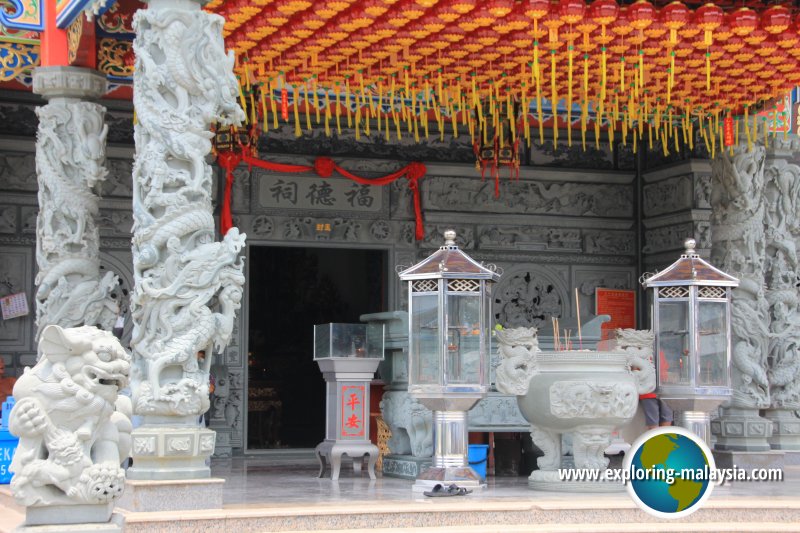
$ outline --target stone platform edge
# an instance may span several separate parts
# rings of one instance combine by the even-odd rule
[[[116,509],[125,512],[156,512],[210,510],[221,510],[223,502],[223,493],[225,478],[204,478],[202,479],[174,480],[126,480],[126,486],[123,494],[116,504]]]

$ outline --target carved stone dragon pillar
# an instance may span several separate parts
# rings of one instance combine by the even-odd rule
[[[800,218],[797,211],[800,207],[800,167],[797,163],[798,153],[792,149],[791,143],[788,139],[767,154],[765,176],[765,216],[767,299],[770,306],[771,323],[768,350],[770,397],[770,408],[764,412],[764,416],[773,422],[773,432],[769,442],[774,450],[800,450],[800,420],[796,413],[800,406],[800,315],[798,287],[798,261],[797,246],[800,242]]]
[[[712,162],[712,246],[711,262],[723,270],[739,278],[741,284],[733,292],[731,309],[733,397],[730,406],[721,409],[721,417],[712,423],[712,432],[717,436],[716,449],[731,451],[765,451],[771,449],[767,440],[772,435],[772,422],[759,416],[759,410],[770,407],[770,390],[768,372],[770,325],[770,307],[765,289],[766,277],[765,210],[765,148],[756,143],[750,151],[745,143],[735,147],[733,156],[723,150]]]
[[[105,180],[107,173],[105,166],[105,142],[108,129],[104,122],[105,107],[88,100],[100,98],[106,91],[107,82],[104,76],[92,70],[74,67],[38,67],[33,74],[33,90],[49,101],[35,110],[39,120],[36,145],[36,159],[39,211],[37,219],[36,259],[38,267],[36,301],[37,337],[48,324],[68,327],[84,325],[98,326],[110,332],[118,311],[111,293],[118,284],[118,277],[110,271],[100,278],[99,235],[95,220],[99,212],[97,186]]]
[[[223,18],[200,10],[201,3],[190,0],[149,0],[147,9],[138,11],[134,17],[135,40],[134,103],[138,119],[135,129],[136,153],[133,172],[133,203],[134,223],[133,252],[135,285],[131,308],[134,327],[132,341],[134,365],[132,382],[135,414],[143,416],[144,425],[133,432],[133,466],[128,472],[129,479],[180,479],[209,477],[205,460],[214,452],[215,432],[199,426],[199,417],[209,409],[209,374],[213,351],[221,352],[230,340],[236,311],[240,308],[244,281],[241,253],[246,237],[233,228],[217,243],[211,201],[212,171],[205,159],[211,149],[211,122],[227,125],[240,122],[245,116],[236,101],[238,90],[233,71],[234,56],[226,55],[222,38]],[[198,358],[198,351],[205,350],[206,358]]]

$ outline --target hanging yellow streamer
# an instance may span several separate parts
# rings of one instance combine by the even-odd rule
[[[296,137],[302,137],[302,130],[300,125],[299,110],[299,86],[292,85],[294,102],[293,109],[294,112],[295,134]]]

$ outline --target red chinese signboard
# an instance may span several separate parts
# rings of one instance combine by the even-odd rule
[[[364,437],[366,420],[365,389],[365,385],[343,385],[341,389],[340,399],[341,403],[341,416],[340,433],[342,438],[353,437]]]
[[[610,338],[613,334],[614,330],[618,328],[636,328],[636,291],[615,289],[596,288],[595,298],[596,304],[596,314],[601,315],[605,314],[611,316],[611,320],[601,325],[603,340]]]

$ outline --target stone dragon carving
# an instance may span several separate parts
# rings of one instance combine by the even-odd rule
[[[734,396],[731,406],[746,408],[767,408],[770,403],[767,371],[769,330],[770,326],[769,307],[764,294],[765,280],[765,164],[766,156],[764,147],[756,143],[751,151],[744,145],[735,148],[733,156],[723,150],[712,162],[712,247],[711,263],[740,279],[740,287],[733,292],[731,308],[732,355]]]
[[[105,141],[108,129],[104,122],[105,107],[89,102],[68,102],[63,99],[57,99],[35,110],[39,120],[36,147],[36,163],[38,179],[38,202],[36,258],[39,269],[36,279],[36,309],[37,337],[46,325],[55,324],[65,327],[85,324],[96,325],[108,330],[112,327],[118,311],[112,293],[118,282],[117,276],[109,271],[100,279],[99,235],[95,220],[99,213],[97,188],[105,179]]]
[[[523,395],[527,393],[529,381],[536,369],[536,353],[540,351],[539,348],[536,328],[525,328],[521,327],[510,329],[496,329],[495,333],[498,343],[498,349],[503,358],[496,370],[496,386],[499,391],[506,394]]]
[[[433,453],[433,425],[431,412],[405,391],[386,391],[380,403],[380,407],[385,421],[393,434],[389,442],[389,447],[394,454],[410,454],[415,457],[430,457]]]
[[[628,354],[628,364],[632,371],[637,377],[638,394],[646,394],[656,389],[656,376],[653,358],[653,351],[655,339],[652,330],[624,329],[620,328],[615,331],[615,349]]]
[[[219,243],[214,241],[214,222],[211,212],[211,167],[204,161],[211,149],[210,123],[239,124],[245,116],[236,101],[238,90],[232,71],[234,58],[223,51],[222,18],[202,11],[151,7],[137,12],[133,23],[138,35],[134,43],[137,74],[134,78],[134,102],[139,120],[134,130],[137,153],[133,170],[134,183],[133,198],[134,224],[133,248],[135,288],[132,300],[135,409],[138,414],[186,416],[199,415],[209,408],[208,385],[211,356],[198,366],[196,355],[200,349],[221,351],[230,340],[236,311],[240,308],[244,280],[242,259],[238,256],[245,244],[245,236],[233,227]]]
[[[39,340],[39,362],[32,368],[28,368],[15,384],[13,391],[16,401],[9,418],[9,430],[21,438],[10,468],[15,474],[10,485],[17,501],[26,506],[85,504],[109,504],[118,498],[124,489],[125,473],[120,464],[130,455],[131,405],[127,397],[118,395],[118,391],[127,386],[131,359],[112,334],[90,326],[64,329],[52,324],[43,330]]]

